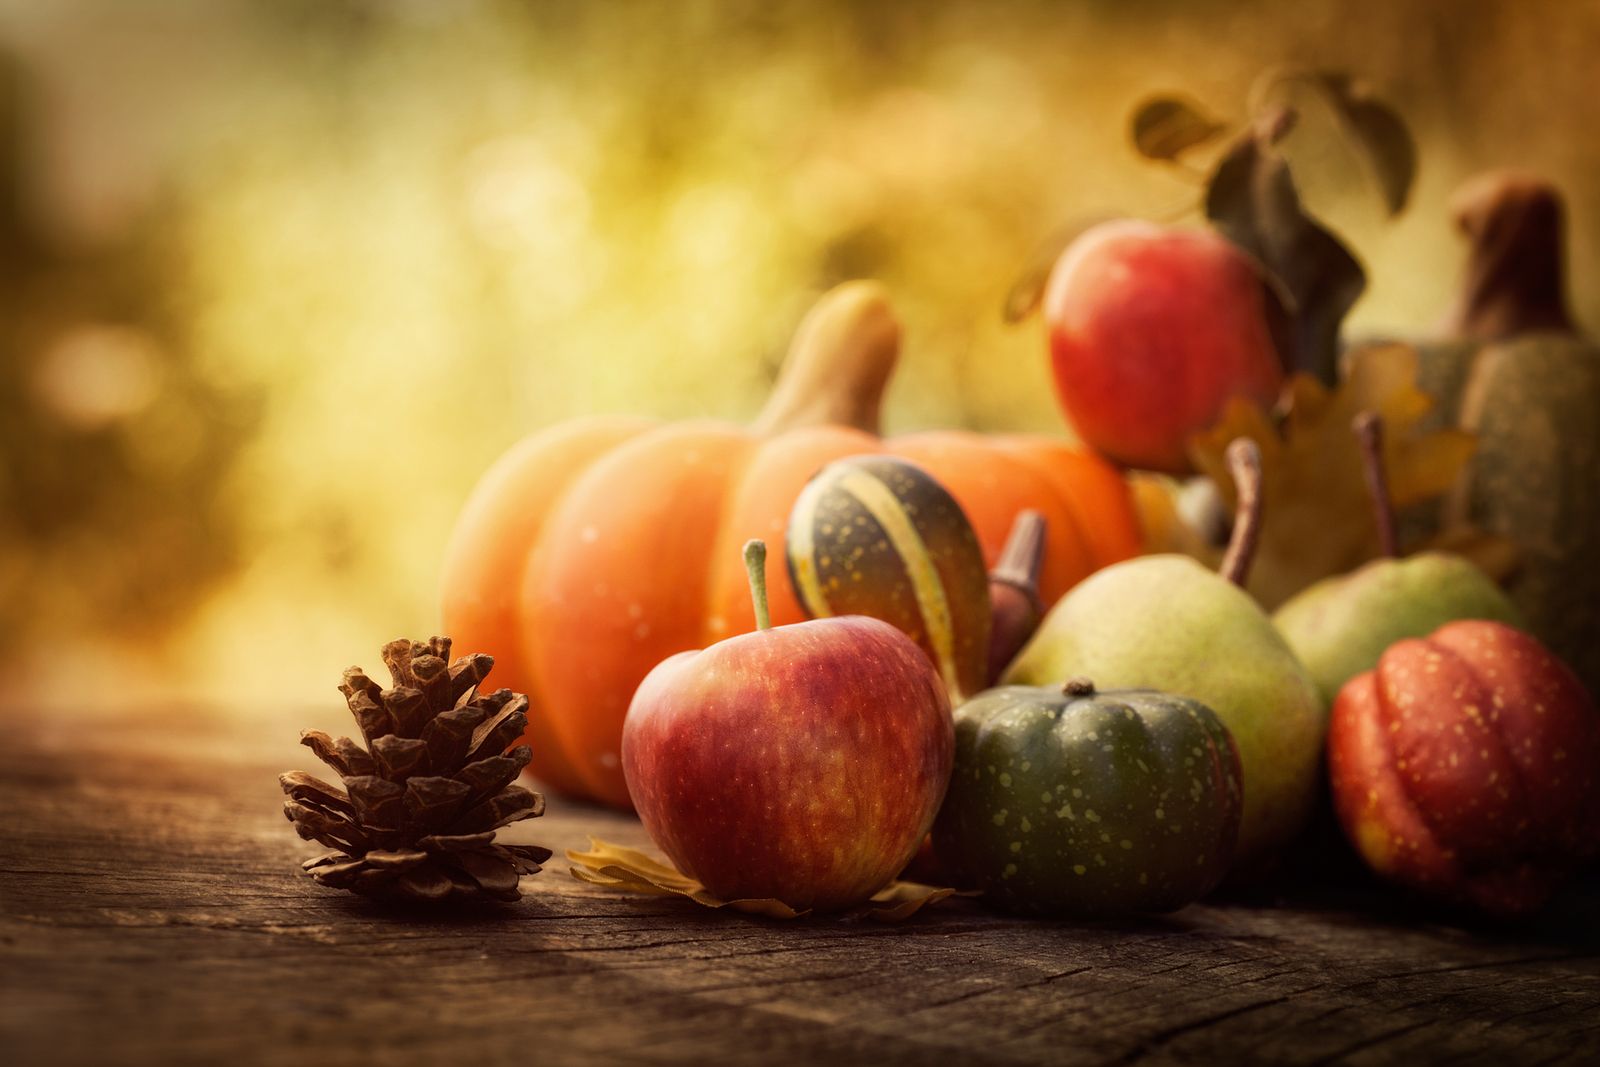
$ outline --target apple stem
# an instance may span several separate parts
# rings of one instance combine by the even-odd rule
[[[1372,411],[1363,411],[1356,416],[1351,425],[1359,443],[1364,475],[1373,509],[1382,557],[1393,559],[1399,556],[1396,520],[1383,459],[1384,428],[1382,416]]]
[[[1226,449],[1227,464],[1234,483],[1237,501],[1234,527],[1219,572],[1223,578],[1240,587],[1244,586],[1258,545],[1262,513],[1261,484],[1262,480],[1261,455],[1258,443],[1242,436],[1232,441]]]
[[[752,539],[743,546],[743,557],[747,571],[758,630],[767,630],[771,627],[765,571],[765,565],[767,552],[765,542],[759,539]]]

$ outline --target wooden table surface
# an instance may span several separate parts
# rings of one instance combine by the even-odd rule
[[[523,902],[452,909],[382,906],[317,887],[298,873],[298,861],[314,852],[281,816],[277,771],[322,768],[293,741],[302,724],[346,730],[336,696],[326,711],[272,716],[205,707],[101,718],[5,709],[0,762],[0,1060],[7,1064],[575,1063],[1084,1064],[1179,1063],[1576,1063],[1600,1061],[1600,890],[1591,883],[1569,894],[1535,925],[1512,931],[1457,928],[1326,863],[1317,877],[1285,876],[1248,899],[1194,906],[1166,918],[1097,924],[1014,921],[967,900],[943,902],[901,926],[834,920],[783,922],[708,911],[686,901],[628,897],[573,881],[559,859],[526,883]],[[552,798],[550,813],[515,836],[563,849],[583,846],[591,833],[625,844],[647,844],[633,819]]]

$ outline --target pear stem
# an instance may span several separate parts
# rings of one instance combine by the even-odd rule
[[[1254,440],[1242,437],[1231,442],[1226,451],[1227,464],[1234,482],[1237,501],[1234,526],[1219,572],[1223,578],[1240,587],[1245,585],[1259,540],[1262,511],[1261,487],[1262,475],[1260,449]]]
[[[743,555],[748,577],[758,630],[765,631],[771,628],[765,570],[765,565],[767,552],[764,540],[752,539],[744,544]]]
[[[1386,558],[1393,559],[1399,556],[1396,520],[1383,459],[1384,426],[1382,417],[1373,411],[1363,411],[1353,419],[1352,428],[1359,442],[1365,480],[1373,508],[1381,554]]]

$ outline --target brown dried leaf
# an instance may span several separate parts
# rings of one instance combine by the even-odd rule
[[[591,836],[589,851],[568,850],[567,857],[576,865],[569,869],[575,879],[623,892],[684,897],[711,909],[726,909],[788,920],[808,914],[773,898],[722,900],[695,880],[640,851],[604,842]],[[901,922],[923,907],[958,894],[957,890],[896,881],[876,893],[868,903],[844,913],[841,917],[864,917],[885,922]]]
[[[1316,71],[1304,75],[1304,80],[1321,92],[1338,119],[1340,127],[1360,153],[1375,178],[1389,214],[1394,216],[1404,209],[1415,176],[1417,155],[1415,144],[1406,125],[1395,110],[1375,97],[1368,85],[1338,71]]]
[[[1215,480],[1231,506],[1233,494],[1224,456],[1228,443],[1240,435],[1255,440],[1262,450],[1263,530],[1247,588],[1269,610],[1319,578],[1348,571],[1378,554],[1378,536],[1351,421],[1362,411],[1373,411],[1385,420],[1384,465],[1395,507],[1404,507],[1447,492],[1470,456],[1475,442],[1469,433],[1451,429],[1423,432],[1417,427],[1431,407],[1431,398],[1417,387],[1417,352],[1408,345],[1385,345],[1353,352],[1345,381],[1334,391],[1301,374],[1290,382],[1287,410],[1281,425],[1247,400],[1230,403],[1219,423],[1191,441],[1191,456],[1198,469]]]
[[[1365,271],[1348,249],[1304,209],[1286,161],[1275,145],[1293,124],[1294,112],[1278,108],[1255,121],[1220,160],[1210,178],[1205,197],[1205,214],[1222,234],[1258,261],[1268,276],[1263,280],[1286,299],[1291,320],[1289,335],[1280,340],[1290,349],[1282,354],[1289,370],[1307,373],[1325,383],[1335,382],[1340,324],[1365,287]]]
[[[1135,149],[1145,157],[1157,161],[1174,162],[1186,151],[1212,140],[1226,129],[1226,125],[1210,117],[1192,100],[1176,96],[1155,96],[1135,107],[1131,123],[1131,136]]]

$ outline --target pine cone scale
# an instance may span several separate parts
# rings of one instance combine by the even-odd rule
[[[304,840],[316,840],[329,847],[356,853],[372,848],[373,842],[347,817],[331,815],[297,800],[285,801],[284,812]]]
[[[381,776],[392,781],[403,782],[414,774],[425,773],[429,768],[428,749],[425,743],[419,739],[390,734],[373,741],[371,749]]]
[[[311,748],[318,758],[338,772],[342,777],[374,773],[376,767],[369,754],[348,737],[341,737],[335,740],[322,731],[308,730],[301,733],[301,744]]]
[[[456,780],[463,782],[471,788],[474,797],[481,798],[497,793],[516,780],[531,759],[531,749],[527,746],[519,746],[506,755],[489,757],[467,765],[456,776]]]
[[[397,735],[403,738],[420,738],[433,714],[422,691],[414,688],[398,688],[383,691],[381,697],[388,710]]]
[[[319,809],[328,814],[351,818],[355,816],[355,809],[345,792],[305,772],[295,771],[280,775],[280,786],[291,799]]]

